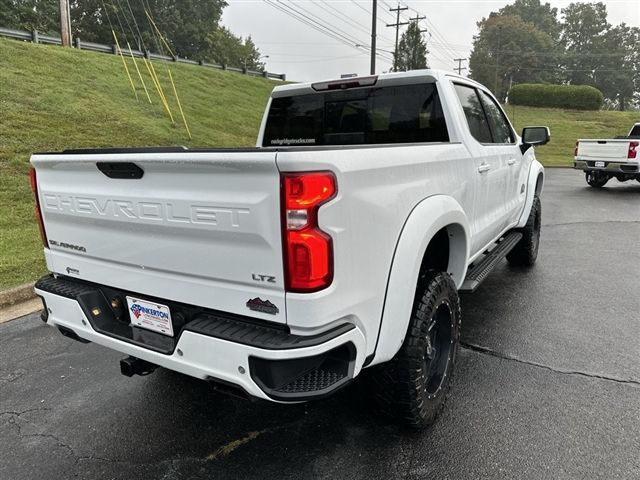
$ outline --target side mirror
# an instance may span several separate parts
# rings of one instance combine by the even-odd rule
[[[532,126],[528,127],[525,127],[522,132],[522,140],[523,144],[530,146],[541,145],[547,144],[550,140],[551,137],[549,128],[545,126]]]

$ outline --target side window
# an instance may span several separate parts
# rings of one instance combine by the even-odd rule
[[[515,143],[515,139],[513,133],[506,117],[501,109],[492,98],[483,91],[479,90],[479,94],[489,122],[494,139],[493,143],[502,144],[510,144]]]
[[[455,90],[462,106],[472,136],[481,143],[492,143],[493,141],[487,120],[480,100],[474,88],[458,84],[454,84]]]

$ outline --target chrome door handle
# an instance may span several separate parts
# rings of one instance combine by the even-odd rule
[[[507,162],[508,165],[511,166],[515,164],[516,163],[516,159],[512,158],[510,158]]]
[[[478,172],[481,173],[485,173],[489,171],[491,169],[491,165],[490,165],[486,163],[482,163],[478,168]]]

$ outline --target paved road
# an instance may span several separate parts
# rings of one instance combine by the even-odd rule
[[[511,269],[504,263],[475,294],[463,298],[463,349],[460,356],[451,399],[434,427],[419,433],[407,431],[380,418],[368,408],[358,383],[327,401],[293,407],[241,401],[212,392],[206,383],[161,370],[146,378],[127,379],[118,373],[119,355],[94,345],[82,345],[66,339],[31,315],[0,326],[0,479],[150,479],[389,478],[524,478],[528,479],[569,478],[640,478],[640,183],[615,183],[600,191],[587,187],[579,172],[551,169],[543,199],[544,228],[538,265],[530,273]]]

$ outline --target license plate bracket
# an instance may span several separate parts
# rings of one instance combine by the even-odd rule
[[[137,327],[145,329],[165,335],[170,337],[174,336],[170,310],[168,306],[135,297],[126,296],[131,325]]]

